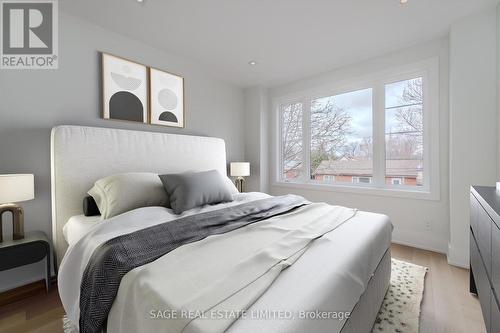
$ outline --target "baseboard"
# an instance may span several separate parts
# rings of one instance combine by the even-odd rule
[[[443,254],[447,254],[444,252],[440,249],[434,247],[424,246],[410,242],[403,241],[397,240],[392,240],[392,243],[395,244],[406,246],[418,249],[434,252]]]
[[[416,231],[411,232],[407,230],[395,229],[392,234],[392,243],[413,247],[418,249],[440,253],[447,254],[448,246],[447,241],[428,232],[424,232]]]
[[[447,258],[448,264],[459,267],[467,269],[471,268],[470,267],[470,265],[468,257],[469,256],[464,253],[459,253],[455,250],[451,244],[450,242],[448,246],[448,251]]]
[[[0,306],[2,306],[22,300],[31,296],[33,296],[43,292],[44,294],[46,291],[46,287],[45,280],[40,280],[35,282],[19,287],[0,293]],[[57,281],[54,276],[51,280],[51,288],[56,287]]]
[[[448,257],[447,260],[448,264],[454,266],[455,266],[466,269],[470,269],[470,265],[469,263],[465,263],[462,261],[456,261]]]

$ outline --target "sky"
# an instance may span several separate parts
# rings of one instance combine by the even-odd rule
[[[390,84],[386,85],[386,93],[385,97],[386,103],[386,108],[396,107],[401,105],[402,101],[402,95],[407,81],[401,81]],[[399,109],[391,109],[386,111],[386,133],[393,131],[398,127],[397,122],[395,116],[398,110]]]
[[[343,108],[351,117],[351,129],[354,133],[348,136],[348,142],[358,142],[365,137],[372,137],[372,88],[360,90],[337,95],[333,97],[326,97],[318,99],[321,102],[326,103],[329,99],[333,99],[333,104],[340,108]]]
[[[352,119],[351,124],[352,134],[348,136],[348,142],[359,142],[366,137],[372,137],[372,89],[359,90],[341,94],[336,96],[319,98],[318,102],[326,103],[329,99],[333,99],[333,103],[338,107],[342,108],[349,113]],[[386,107],[392,107],[400,105],[403,91],[407,81],[400,81],[386,85]],[[398,109],[386,110],[386,129],[396,128],[396,121],[394,115]]]

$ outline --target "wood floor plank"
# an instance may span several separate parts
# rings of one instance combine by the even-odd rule
[[[395,244],[391,248],[393,258],[428,267],[425,284],[424,295],[421,307],[420,328],[420,333],[481,333],[485,332],[480,306],[477,298],[468,292],[469,282],[468,270],[448,265],[445,255]],[[49,294],[42,292],[23,300],[0,307],[0,332],[5,333],[31,332],[36,333],[59,333],[63,332],[61,319],[64,313],[57,291],[57,287],[53,287]]]
[[[44,315],[46,311],[45,309],[52,309],[61,308],[61,302],[59,296],[57,292],[52,292],[47,295],[43,298],[35,299],[27,305],[26,310],[26,314],[27,320],[31,320],[32,318],[36,318],[37,316]]]
[[[435,305],[433,287],[433,282],[431,278],[429,278],[429,271],[427,271],[424,287],[424,292],[426,292],[423,298],[421,306],[421,315],[420,328],[421,332],[430,332],[435,331],[436,326],[435,313]],[[429,268],[431,265],[431,258],[432,254],[427,251],[414,251],[412,258],[412,263],[427,267]]]
[[[25,312],[23,311],[19,311],[14,313],[7,317],[3,318],[0,319],[0,332],[4,332],[9,329],[14,329],[22,325],[26,320]]]
[[[64,313],[63,308],[55,308],[47,311],[43,314],[29,320],[25,320],[22,324],[9,328],[1,332],[10,333],[29,332],[46,333],[51,333],[62,332],[62,321],[61,319]]]
[[[393,244],[391,248],[392,257],[402,260],[410,261],[412,259],[413,253],[410,247],[405,246],[397,244]]]
[[[478,299],[469,293],[468,289],[461,288],[464,284],[468,285],[469,281],[469,271],[461,268],[451,266],[450,269],[452,273],[452,283],[454,287],[454,291],[458,296],[458,305],[460,309],[460,317],[464,329],[471,331],[478,330],[478,332],[486,332]]]

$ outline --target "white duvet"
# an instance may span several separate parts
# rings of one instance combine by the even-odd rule
[[[278,219],[262,228],[262,222],[224,235],[213,236],[199,242],[183,246],[149,264],[132,270],[122,280],[118,294],[108,319],[107,332],[217,332],[225,328],[242,314],[238,310],[251,310],[262,302],[275,286],[295,265],[281,273],[282,269],[296,262],[301,266],[309,251],[290,252],[286,246],[271,249],[279,255],[287,255],[283,267],[263,276],[256,273],[260,261],[238,266],[227,265],[232,262],[238,263],[238,258],[256,251],[259,246],[273,244],[288,227]],[[87,263],[95,248],[109,239],[179,217],[167,209],[159,207],[149,207],[128,212],[99,224],[69,249],[61,265],[59,276],[59,286],[61,298],[69,319],[75,326],[79,318],[79,291],[82,275]],[[369,278],[386,249],[390,238],[390,222],[385,218],[383,223],[376,223],[380,231],[372,236],[375,245],[366,267],[348,273],[344,286],[350,293],[349,300],[342,296],[335,303],[336,311],[350,311],[363,291]],[[252,318],[248,315],[241,318],[228,330],[242,332],[249,332],[269,326],[274,328],[268,332],[288,331],[292,328],[302,327],[311,320],[299,320],[295,318]],[[234,205],[247,201],[265,198],[265,193],[238,194],[232,203],[195,209],[187,212],[183,216]],[[317,214],[337,214],[331,207],[323,204],[303,213],[290,221],[298,225]],[[231,285],[237,286],[249,273],[259,277],[250,286],[236,293],[224,294],[231,290]],[[197,310],[208,308],[225,310],[203,320]],[[297,312],[295,303],[283,304],[283,316],[288,316],[289,312]],[[335,320],[328,325],[330,333],[340,330],[343,321]],[[315,252],[319,242],[338,231],[334,231],[314,243],[311,250]],[[339,232],[349,226],[350,222],[338,228]],[[336,279],[346,279],[341,273]],[[259,230],[251,230],[260,223]],[[210,303],[217,299],[217,307]],[[275,305],[280,303],[280,299],[275,299]],[[352,222],[360,220],[357,215]],[[278,276],[277,281],[266,290]],[[341,214],[349,214],[347,209]],[[347,215],[339,218],[347,220]],[[235,310],[231,314],[226,310]]]

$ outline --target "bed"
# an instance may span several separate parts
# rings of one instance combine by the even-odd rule
[[[357,212],[350,220],[312,243],[292,265],[282,271],[245,310],[259,316],[241,315],[234,319],[226,332],[370,332],[389,284],[390,272],[390,246],[392,227],[387,216],[366,212]],[[83,217],[81,205],[83,198],[96,180],[111,174],[130,172],[174,173],[188,171],[216,170],[226,176],[226,157],[224,140],[214,138],[75,126],[60,126],[53,129],[51,141],[53,238],[58,261],[81,244],[108,229],[114,232],[130,221],[139,219],[165,220],[177,218],[172,211],[163,207],[144,207],[123,214],[109,221],[94,217]],[[144,269],[138,268],[127,273],[121,283],[107,322],[107,332],[138,331],[149,325],[140,315],[140,302],[128,297],[126,291],[134,288],[154,298],[159,289],[144,287]],[[70,322],[77,327],[74,311],[67,305],[79,297],[73,280],[66,277],[59,281],[59,287]],[[67,255],[61,269],[60,276],[71,276],[86,264]],[[147,274],[153,274],[158,267],[169,267],[174,264],[171,253],[148,265]],[[258,193],[236,194],[234,204],[241,202],[254,202],[266,195]],[[148,331],[160,331],[169,332],[169,322],[156,320]],[[195,215],[207,210],[216,210],[221,207],[199,207],[186,213]],[[185,332],[205,331],[194,325]],[[244,228],[230,234],[245,233]],[[170,267],[182,270],[182,265]],[[348,313],[348,318],[337,318]]]

